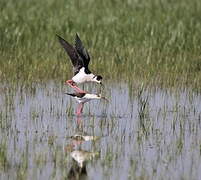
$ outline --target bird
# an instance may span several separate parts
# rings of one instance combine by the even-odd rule
[[[78,103],[78,108],[76,113],[78,117],[79,116],[81,115],[81,114],[85,103],[91,100],[99,99],[103,99],[107,101],[109,100],[105,97],[104,97],[100,94],[96,94],[82,93],[84,92],[78,93],[78,92],[76,93],[64,93],[75,98]]]
[[[74,75],[71,80],[67,80],[66,83],[72,87],[78,93],[87,93],[75,85],[87,82],[95,82],[101,84],[99,85],[103,85],[102,83],[102,79],[103,79],[101,75],[96,75],[91,72],[88,67],[90,61],[90,57],[88,52],[85,48],[77,33],[76,32],[75,41],[75,45],[74,47],[70,44],[64,39],[58,35],[57,36],[60,43],[62,47],[63,47],[70,58],[73,66],[74,74]]]

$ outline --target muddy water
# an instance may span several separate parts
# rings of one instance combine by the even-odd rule
[[[0,179],[96,179],[100,180],[105,179],[197,179],[201,178],[201,159],[200,155],[201,151],[201,95],[190,90],[175,90],[175,91],[156,89],[142,89],[132,90],[128,88],[127,84],[116,84],[110,85],[104,89],[104,95],[109,98],[109,103],[102,101],[91,101],[85,105],[83,116],[79,118],[75,117],[75,112],[77,104],[75,100],[63,93],[70,91],[66,86],[52,82],[45,84],[33,84],[27,87],[20,85],[1,84],[0,93]],[[91,87],[90,91],[94,92],[97,90]]]

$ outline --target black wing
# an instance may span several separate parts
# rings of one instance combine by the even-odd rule
[[[78,73],[80,69],[84,66],[83,60],[82,59],[75,48],[62,38],[58,35],[57,36],[58,38],[60,43],[67,53],[70,58],[74,68],[74,75]]]
[[[90,61],[90,57],[87,51],[84,47],[82,42],[79,37],[77,33],[76,34],[75,43],[75,47],[77,51],[82,58],[83,60],[84,65],[88,70],[88,65]]]
[[[76,97],[82,98],[86,93],[64,93],[71,96]]]

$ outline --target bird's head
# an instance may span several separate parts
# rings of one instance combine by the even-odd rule
[[[102,78],[103,80],[102,76],[98,75],[96,75],[93,77],[93,81],[98,83],[102,85],[103,85],[102,82]]]
[[[97,98],[105,100],[108,102],[110,101],[105,97],[100,94],[97,94]]]

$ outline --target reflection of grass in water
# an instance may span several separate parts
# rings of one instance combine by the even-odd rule
[[[21,158],[21,162],[17,168],[17,179],[27,179],[28,171],[28,164],[29,160],[28,151],[24,152],[23,151]],[[26,150],[28,150],[27,148]]]
[[[66,110],[66,114],[69,116],[72,116],[73,115],[75,110],[74,111],[71,103],[70,103]],[[75,103],[76,103],[76,102],[75,101]]]
[[[24,79],[28,81],[51,78],[60,78],[66,81],[66,76],[70,76],[71,68],[70,63],[66,64],[66,55],[60,46],[55,36],[56,33],[60,34],[71,42],[76,32],[80,33],[81,38],[89,50],[93,60],[92,67],[95,71],[103,73],[106,78],[123,78],[132,82],[134,78],[138,78],[148,82],[172,85],[185,84],[191,84],[195,86],[200,85],[201,79],[200,73],[201,61],[200,57],[201,27],[200,19],[201,1],[195,0],[190,2],[186,0],[174,2],[168,1],[129,1],[125,2],[119,1],[108,1],[102,2],[101,0],[93,1],[67,1],[63,0],[59,1],[48,0],[40,1],[38,0],[28,1],[1,0],[0,5],[1,9],[0,34],[0,77],[4,79]],[[112,71],[112,77],[108,77]]]
[[[1,143],[0,146],[0,170],[2,170],[6,171],[8,169],[9,165],[9,164],[7,156],[7,151],[6,144]]]
[[[144,92],[144,88],[142,84],[141,88],[140,88],[137,96],[138,100],[138,110],[139,126],[139,132],[138,137],[140,138],[143,133],[146,136],[148,136],[148,134],[150,126],[150,121],[149,117],[150,119],[148,112],[149,114],[148,109],[148,95],[144,95],[147,97],[143,97]]]

